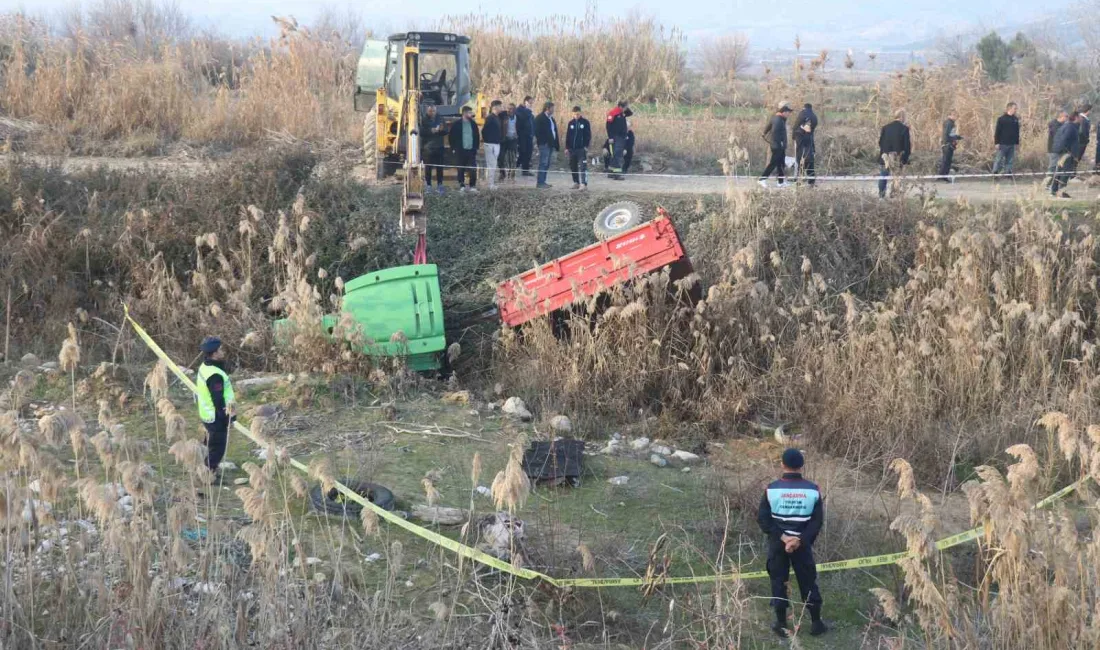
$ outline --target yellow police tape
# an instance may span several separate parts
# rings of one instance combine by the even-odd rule
[[[374,512],[381,518],[419,537],[463,557],[522,579],[543,581],[556,587],[586,588],[660,585],[696,584],[727,580],[761,579],[768,576],[767,571],[731,572],[718,575],[647,578],[555,578],[536,571],[514,566],[488,554],[410,522],[400,516],[380,508],[338,481],[335,488],[347,498]],[[912,555],[907,550],[902,552],[817,564],[817,572],[829,572],[894,564]],[[148,347],[180,380],[191,392],[196,393],[196,385],[166,354],[144,329],[129,314],[128,307],[124,305],[126,319]],[[978,539],[984,534],[984,527],[980,526],[934,542],[936,550],[943,550]],[[1085,477],[1038,502],[1035,507],[1042,508],[1073,492],[1089,478]],[[236,430],[257,445],[265,445],[237,420],[232,423]],[[309,473],[306,465],[290,457],[288,463],[300,471]]]

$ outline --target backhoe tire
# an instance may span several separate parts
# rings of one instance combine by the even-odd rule
[[[377,146],[377,115],[372,111],[365,117],[363,132],[364,159],[365,175],[368,179],[372,177],[376,180],[383,180],[383,175],[384,171],[380,155]]]
[[[641,207],[636,203],[628,201],[621,201],[607,206],[599,213],[594,223],[594,233],[597,239],[604,240],[618,235],[642,224],[644,220]]]

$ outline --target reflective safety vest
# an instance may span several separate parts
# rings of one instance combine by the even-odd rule
[[[199,416],[204,423],[213,423],[216,419],[217,412],[212,395],[208,387],[207,382],[211,377],[218,376],[222,378],[224,388],[223,393],[225,405],[235,403],[235,396],[230,379],[227,373],[219,367],[202,363],[198,370],[197,397]]]

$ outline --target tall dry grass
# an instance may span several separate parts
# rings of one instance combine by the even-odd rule
[[[706,287],[705,298],[691,308],[665,298],[678,291],[664,274],[649,276],[611,294],[609,307],[572,318],[568,336],[557,338],[544,322],[501,335],[496,362],[498,375],[545,410],[598,418],[663,415],[673,422],[697,422],[717,432],[748,431],[751,420],[788,421],[801,425],[812,444],[868,463],[902,456],[936,484],[954,484],[1012,442],[1036,442],[1038,434],[1031,424],[1042,411],[1057,408],[1084,419],[1093,413],[1100,372],[1092,333],[1095,327],[1096,242],[1087,223],[1075,225],[1036,206],[982,209],[878,202],[841,192],[823,198],[739,196],[727,210],[695,225],[688,238]]]
[[[571,100],[604,100],[666,101],[678,98],[686,61],[681,50],[682,36],[678,29],[664,27],[653,18],[638,14],[616,19],[600,19],[591,10],[582,18],[555,17],[538,20],[523,20],[500,16],[492,17],[476,14],[447,17],[442,22],[442,29],[471,36],[471,73],[480,91],[515,97],[520,101],[525,94],[535,96],[540,100],[555,100],[564,106]]]

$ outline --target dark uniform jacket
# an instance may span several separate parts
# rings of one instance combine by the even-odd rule
[[[899,153],[902,164],[908,164],[911,153],[910,128],[899,120],[895,120],[882,127],[879,143],[880,149],[880,159],[883,154]]]
[[[772,542],[778,542],[783,535],[799,537],[807,547],[813,544],[822,527],[824,516],[823,498],[819,487],[814,483],[803,478],[800,472],[783,473],[783,477],[769,484],[761,500],[758,510],[758,524]]]
[[[1011,116],[1006,113],[999,117],[996,123],[995,132],[995,145],[1019,145],[1020,141],[1020,124],[1017,116]]]

